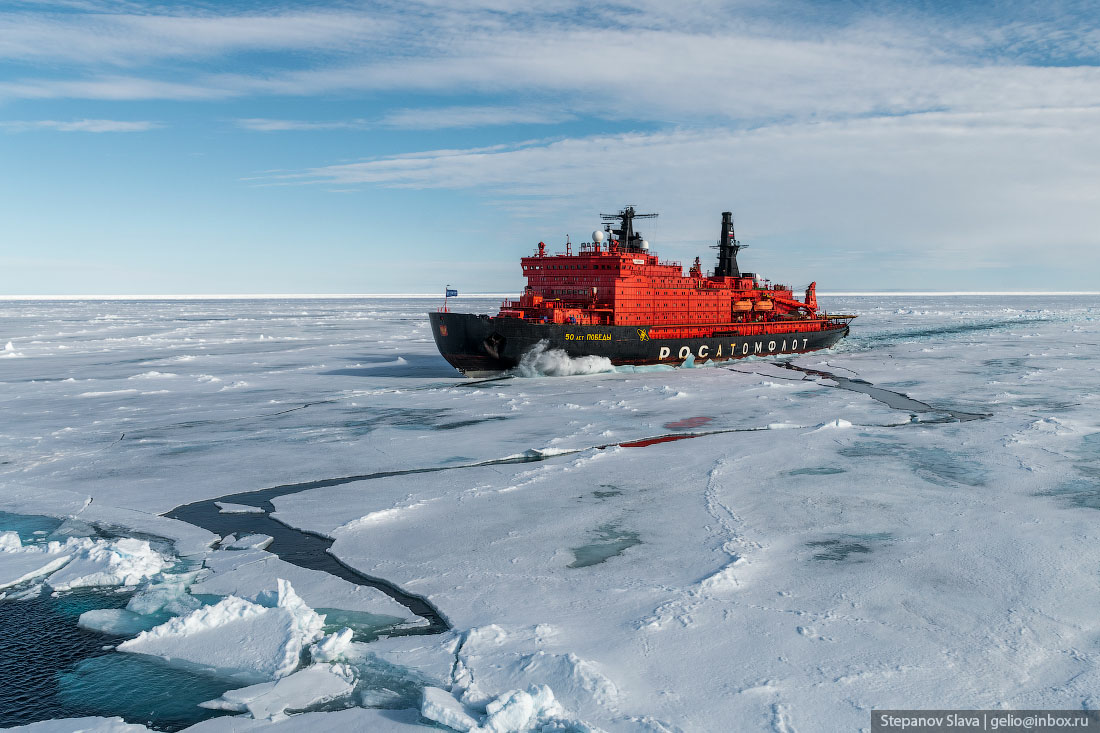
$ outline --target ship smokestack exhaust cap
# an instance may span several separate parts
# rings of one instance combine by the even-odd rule
[[[718,264],[714,273],[714,277],[742,277],[736,259],[738,251],[744,247],[736,240],[735,236],[732,211],[722,212],[722,220],[721,231],[717,247],[719,251]]]

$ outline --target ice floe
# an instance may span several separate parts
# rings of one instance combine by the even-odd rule
[[[36,548],[28,548],[28,552],[22,552],[19,545],[11,546],[10,537],[14,537],[17,543],[19,538],[13,531],[0,536],[0,589],[18,585],[35,578],[51,573],[69,561],[71,555],[65,552],[43,552]],[[9,536],[9,542],[4,544],[5,535]]]
[[[410,623],[415,621],[408,609],[377,589],[353,583],[326,573],[293,565],[266,551],[253,549],[237,551],[214,551],[205,556],[203,573],[190,588],[190,593],[253,598],[272,587],[278,578],[284,578],[292,584],[296,592],[313,608],[338,609],[371,614],[387,618],[393,623]]]
[[[63,543],[50,542],[47,546],[47,551],[70,552],[70,561],[59,570],[50,575],[47,580],[48,585],[57,590],[67,590],[78,587],[123,585],[134,586],[170,567],[174,562],[152,548],[148,541],[129,538],[110,540],[83,538],[70,538]]]
[[[450,693],[439,688],[425,687],[421,707],[421,714],[426,718],[456,731],[475,733],[522,733],[530,731],[568,731],[572,733],[598,733],[599,728],[587,724],[568,714],[556,699],[551,688],[545,685],[533,685],[525,690],[509,690],[490,700],[483,706],[484,712],[480,715],[476,709],[459,701]]]
[[[199,704],[206,708],[248,713],[253,719],[274,720],[285,718],[287,709],[301,710],[317,704],[348,696],[353,690],[356,677],[354,669],[344,664],[315,664],[276,680],[226,692],[218,699]]]
[[[298,669],[305,646],[322,638],[324,618],[305,605],[287,581],[279,579],[277,592],[261,592],[254,601],[230,596],[211,606],[202,607],[184,616],[174,618],[119,645],[119,651],[160,657],[171,663],[209,669],[220,675],[255,681],[275,679],[289,675]]]
[[[131,596],[125,608],[93,609],[82,613],[78,622],[82,628],[109,634],[134,635],[157,626],[169,617],[188,614],[201,607],[202,603],[188,592],[188,587],[200,572],[194,571],[171,575],[161,574]]]
[[[316,662],[334,661],[342,658],[350,647],[353,636],[353,630],[348,627],[336,633],[328,635],[319,642],[310,647],[310,656]]]
[[[231,514],[234,513],[264,513],[265,510],[259,507],[225,502],[215,502],[221,513]]]
[[[61,591],[90,586],[135,586],[172,565],[174,561],[152,548],[148,541],[129,538],[105,539],[82,537],[70,537],[63,542],[57,541],[23,546],[16,532],[5,532],[0,538],[0,588],[11,586],[48,573],[46,583],[55,590]]]
[[[84,717],[42,721],[12,728],[10,730],[19,730],[28,733],[148,733],[149,729],[145,725],[126,723],[121,717]]]
[[[239,551],[246,550],[262,550],[268,547],[275,540],[270,535],[260,534],[253,534],[238,538],[231,535],[223,539],[218,548],[224,550]]]

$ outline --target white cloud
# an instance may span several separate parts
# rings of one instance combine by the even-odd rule
[[[518,124],[553,124],[575,119],[576,115],[548,104],[528,108],[481,106],[428,107],[412,109],[399,109],[385,115],[379,123],[385,126],[404,129],[436,129]]]
[[[362,129],[369,126],[366,120],[358,119],[343,121],[312,121],[258,118],[235,119],[237,126],[245,129],[264,132],[283,131],[313,131],[347,129]]]
[[[46,120],[30,121],[12,121],[0,122],[0,126],[10,132],[19,132],[35,130],[52,130],[64,132],[89,132],[93,133],[116,132],[142,132],[163,127],[162,123],[151,121],[126,121],[103,119],[84,119],[71,121]]]
[[[381,115],[383,125],[411,129],[566,121],[574,114],[678,124],[721,123],[757,124],[780,118],[809,120],[941,110],[989,111],[1016,108],[1100,105],[1100,67],[1084,65],[1030,65],[1020,61],[1030,53],[1068,59],[1100,55],[1100,32],[1083,17],[1022,23],[1009,20],[956,22],[956,15],[941,18],[904,10],[831,10],[833,17],[818,7],[754,2],[674,7],[644,0],[610,6],[574,3],[504,3],[493,0],[481,3],[421,2],[257,16],[182,9],[171,15],[124,13],[0,14],[0,58],[50,62],[63,71],[48,78],[10,75],[0,86],[0,98],[193,99],[282,95],[302,96],[395,91],[434,94],[428,109],[458,95],[492,95],[495,108],[481,104],[444,107],[438,111],[402,109]],[[209,60],[250,51],[281,51],[278,62],[262,57],[218,63],[230,72],[213,72]],[[175,58],[171,74],[148,67],[134,74],[118,74],[119,66],[138,66]]]
[[[744,234],[758,241],[804,242],[803,260],[809,278],[813,265],[864,267],[873,260],[913,269],[971,270],[981,267],[1021,267],[1041,242],[1044,264],[1100,268],[1096,231],[1100,231],[1100,181],[1096,180],[1094,162],[1100,159],[1100,109],[1057,109],[988,114],[936,114],[771,126],[748,130],[709,129],[594,136],[484,149],[433,151],[316,168],[280,177],[280,181],[344,186],[362,184],[419,189],[475,189],[501,198],[515,216],[525,213],[556,229],[571,220],[575,231],[590,229],[597,207],[612,208],[627,201],[666,212],[659,223],[663,254],[685,255],[714,238],[713,213],[732,207],[745,215],[738,220]],[[777,253],[764,250],[763,261]]]
[[[0,82],[0,99],[88,99],[118,101],[162,99],[188,101],[217,99],[236,96],[237,92],[229,89],[220,89],[215,86],[197,83],[193,84],[114,75],[82,80],[26,80],[14,82]]]
[[[87,13],[0,13],[0,58],[105,65],[129,65],[169,58],[191,59],[251,51],[271,51],[316,50],[331,53],[356,47],[393,30],[393,22],[367,13],[324,11],[255,15],[210,14],[192,8],[190,15],[180,10],[176,14],[91,12]]]

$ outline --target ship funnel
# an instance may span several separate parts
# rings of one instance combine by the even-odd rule
[[[737,253],[742,247],[735,237],[732,212],[722,212],[722,219],[721,232],[717,247],[719,250],[718,265],[714,277],[740,277],[741,275],[736,258]]]

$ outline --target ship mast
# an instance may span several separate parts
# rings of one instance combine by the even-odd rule
[[[609,223],[606,227],[607,230],[618,237],[620,247],[627,250],[641,250],[643,239],[640,232],[635,232],[633,228],[633,219],[656,218],[659,214],[636,214],[633,206],[628,206],[616,214],[601,214],[601,219],[605,222],[620,222],[619,229],[611,229]]]
[[[719,250],[718,267],[714,273],[714,277],[741,277],[736,257],[739,250],[748,246],[742,245],[735,237],[732,212],[722,212],[722,227],[717,246]]]

